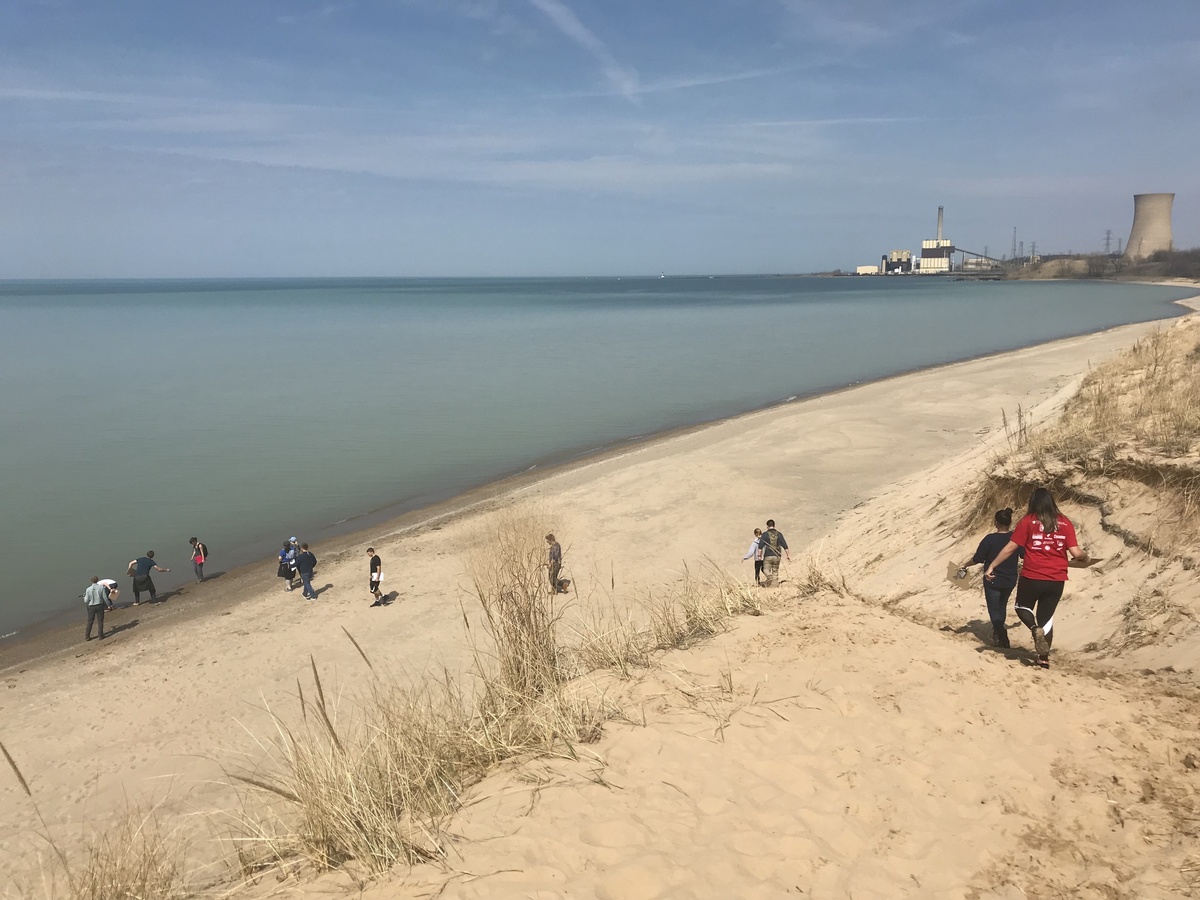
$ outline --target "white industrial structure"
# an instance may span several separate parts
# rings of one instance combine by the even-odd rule
[[[1134,218],[1131,232],[1122,256],[1129,259],[1141,259],[1161,250],[1173,250],[1173,242],[1171,217],[1174,193],[1148,193],[1134,195]]]
[[[952,242],[943,236],[943,207],[938,206],[937,235],[936,240],[923,240],[921,256],[914,270],[920,274],[944,274],[950,271],[955,248]]]

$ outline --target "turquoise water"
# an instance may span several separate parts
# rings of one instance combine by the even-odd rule
[[[516,471],[636,436],[904,371],[1122,324],[1177,315],[1185,289],[1091,283],[980,283],[909,279],[730,278],[633,279],[44,282],[0,282],[0,548],[0,634],[8,635],[55,612],[74,608],[91,574],[124,580],[126,562],[150,548],[173,573],[158,578],[160,592],[189,578],[187,537],[197,534],[212,547],[212,571],[264,556],[292,533],[318,540],[339,523],[372,510],[418,506]]]

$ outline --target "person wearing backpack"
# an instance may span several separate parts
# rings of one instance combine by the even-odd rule
[[[199,541],[198,538],[193,536],[188,540],[192,548],[192,560],[197,583],[204,581],[203,568],[204,564],[209,555],[207,545]]]
[[[763,574],[763,586],[774,586],[778,584],[778,572],[781,559],[781,555],[785,555],[790,563],[790,555],[788,551],[788,545],[782,533],[777,530],[773,518],[766,521],[767,529],[758,539],[757,543],[762,550]]]

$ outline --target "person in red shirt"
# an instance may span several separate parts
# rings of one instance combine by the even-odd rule
[[[1018,523],[1009,541],[985,570],[984,577],[989,580],[995,578],[995,569],[1021,547],[1025,550],[1025,563],[1017,585],[1015,611],[1020,619],[1032,631],[1038,666],[1049,669],[1049,652],[1053,637],[1053,618],[1067,579],[1068,557],[1085,560],[1088,554],[1079,547],[1074,527],[1068,518],[1061,514],[1049,490],[1040,486],[1031,493],[1027,515]]]

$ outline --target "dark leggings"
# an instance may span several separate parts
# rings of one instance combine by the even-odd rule
[[[763,567],[763,561],[757,558],[754,562],[754,575],[756,584],[761,581],[761,575]]]
[[[1052,628],[1053,618],[1065,586],[1065,582],[1030,579],[1022,576],[1017,583],[1016,607],[1033,611],[1037,627],[1041,627],[1049,644],[1052,638]]]

